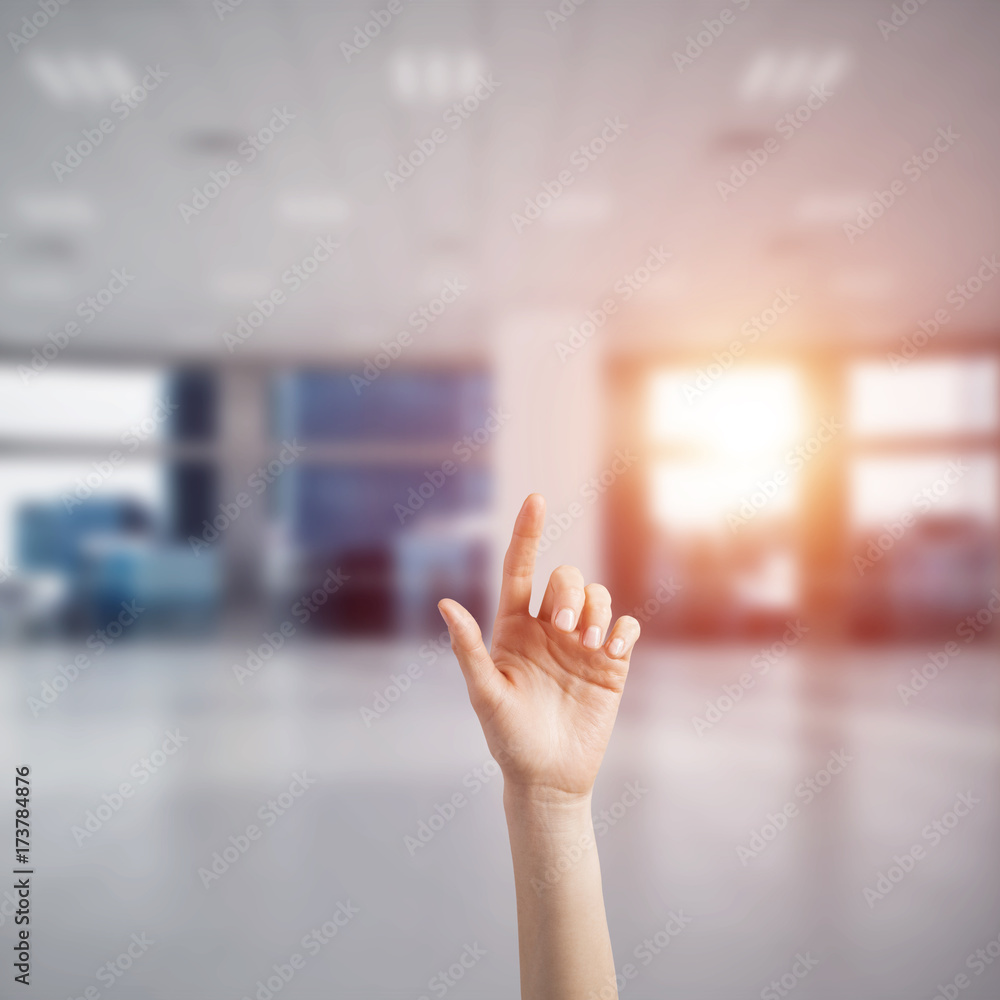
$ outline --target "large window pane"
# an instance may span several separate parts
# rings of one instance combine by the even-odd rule
[[[802,431],[800,386],[797,373],[789,367],[763,367],[716,373],[718,365],[710,364],[701,369],[658,372],[651,379],[650,416],[653,441],[684,443],[713,452],[738,456],[778,454],[794,443]]]
[[[16,365],[1,365],[0,370],[0,436],[34,439],[119,442],[131,430],[144,441],[163,431],[169,402],[166,398],[166,380],[162,372],[151,370],[61,369],[57,367],[23,378]],[[151,433],[143,433],[144,425]]]
[[[863,362],[852,366],[849,377],[849,411],[852,430],[861,435],[900,435],[973,433],[993,430],[997,425],[997,366],[995,360],[985,357],[915,360],[895,370],[889,361]]]
[[[997,521],[997,461],[992,455],[958,455],[939,454],[922,456],[874,457],[855,460],[851,470],[851,521],[856,530],[868,530],[899,519],[907,513],[914,517],[965,518],[991,524]]]
[[[296,436],[308,442],[363,440],[453,442],[481,427],[486,418],[490,389],[488,376],[477,373],[430,372],[426,373],[390,372],[362,368],[359,373],[341,372],[302,372],[278,380],[278,434]]]

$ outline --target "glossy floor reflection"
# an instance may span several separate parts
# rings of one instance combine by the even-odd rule
[[[374,698],[417,657],[418,645],[321,645],[281,651],[242,685],[233,673],[239,649],[121,644],[71,683],[34,718],[29,704],[68,656],[66,649],[6,650],[0,684],[0,741],[4,760],[33,768],[34,958],[37,996],[177,1000],[192,998],[509,998],[517,995],[513,888],[497,778],[450,653],[437,659],[393,702]],[[640,649],[594,802],[617,966],[635,966],[622,998],[808,997],[835,1000],[929,1000],[964,973],[960,996],[985,1000],[1000,993],[1000,813],[1000,675],[994,646],[964,648],[960,658],[904,705],[898,687],[929,653],[926,647],[791,651],[763,676],[749,666],[757,647]],[[115,797],[125,781],[132,795]]]

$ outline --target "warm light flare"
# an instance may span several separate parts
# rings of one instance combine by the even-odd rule
[[[683,452],[684,456],[667,454],[655,464],[651,480],[654,512],[660,522],[681,529],[725,529],[727,515],[739,508],[742,500],[764,486],[769,491],[768,516],[786,516],[794,505],[796,477],[783,458],[803,434],[799,381],[794,370],[786,367],[757,368],[723,373],[712,379],[713,365],[705,369],[660,371],[650,378],[650,416],[652,437],[658,446]],[[775,481],[779,471],[784,479]]]
[[[707,369],[661,372],[652,377],[652,431],[655,440],[692,445],[708,453],[722,453],[737,459],[754,459],[779,454],[792,445],[803,432],[798,378],[790,367],[761,368],[725,373],[713,380],[710,373],[716,365]]]

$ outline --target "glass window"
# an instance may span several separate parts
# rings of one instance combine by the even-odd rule
[[[118,442],[131,430],[144,440],[164,432],[167,413],[166,382],[162,372],[152,370],[58,369],[58,361],[52,368],[24,378],[15,364],[0,365],[0,436],[34,440],[54,440]],[[142,434],[143,427],[149,428],[150,434]]]
[[[986,432],[996,428],[998,382],[996,361],[985,357],[922,360],[917,359],[895,370],[889,361],[867,361],[852,365],[849,376],[849,411],[852,431],[862,435],[935,435]]]
[[[294,435],[307,442],[363,440],[452,442],[482,426],[486,419],[490,388],[488,376],[478,373],[416,372],[384,372],[369,366],[359,372],[302,372],[280,379],[278,385],[278,425],[280,434]]]
[[[727,530],[730,515],[739,515],[741,508],[754,518],[764,511],[761,521],[788,514],[795,506],[800,462],[789,462],[789,454],[804,437],[799,377],[792,367],[756,367],[713,375],[714,365],[695,370],[672,370],[653,374],[650,386],[650,430],[655,443],[661,447],[686,447],[695,454],[661,456],[651,468],[652,510],[657,522],[672,529]]]
[[[851,521],[856,530],[868,530],[896,520],[908,512],[915,517],[964,518],[992,524],[997,520],[997,460],[991,455],[936,455],[861,458],[854,461],[851,471]]]
[[[712,451],[743,456],[783,453],[802,432],[799,378],[793,369],[784,367],[762,367],[722,373],[716,378],[712,374],[717,365],[707,365],[704,369],[661,372],[653,375],[651,389],[651,431],[655,441],[686,443]]]

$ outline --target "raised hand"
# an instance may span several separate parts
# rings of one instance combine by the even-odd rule
[[[595,583],[586,585],[579,569],[562,565],[552,573],[536,618],[529,610],[536,553],[544,524],[544,498],[532,493],[521,506],[505,558],[498,613],[495,621],[491,653],[486,651],[479,626],[469,612],[450,598],[438,602],[491,752],[503,770],[506,786],[538,797],[589,797],[610,737],[627,674],[631,652],[640,630],[637,620],[623,615],[604,639],[611,621],[611,596],[605,587]]]

